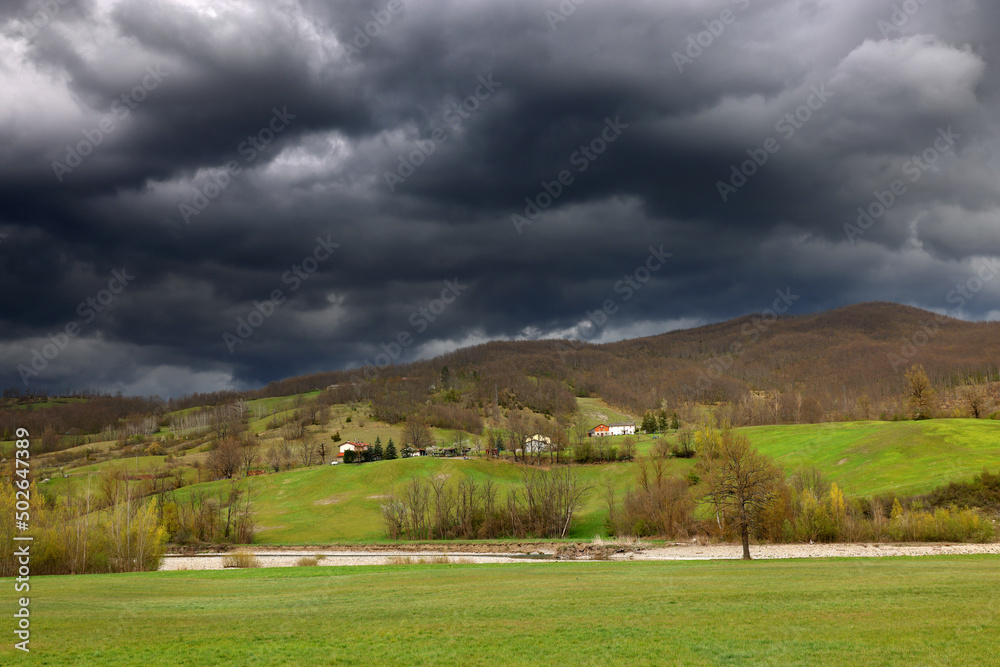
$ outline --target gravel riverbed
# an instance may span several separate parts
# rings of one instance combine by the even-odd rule
[[[379,565],[410,562],[435,562],[472,563],[561,562],[554,557],[555,546],[530,554],[469,552],[433,550],[299,550],[285,549],[279,550],[251,549],[262,567],[288,567],[297,565],[300,557],[319,557],[318,566]],[[1000,544],[803,544],[751,545],[751,556],[756,559],[911,556],[982,554],[1000,555]],[[710,545],[680,544],[662,547],[644,548],[609,554],[608,559],[646,561],[738,559],[743,555],[741,545],[716,544]],[[160,570],[223,570],[223,553],[207,553],[195,555],[167,555]],[[576,560],[590,560],[589,556],[584,555]]]

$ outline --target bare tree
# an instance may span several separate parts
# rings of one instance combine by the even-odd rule
[[[414,416],[410,416],[404,425],[403,430],[403,445],[416,449],[425,449],[434,444],[434,440],[428,427],[422,420]]]
[[[275,472],[279,472],[282,466],[282,455],[280,446],[276,444],[272,444],[267,451],[267,462],[269,467]]]
[[[291,443],[284,439],[280,441],[279,450],[282,467],[286,470],[290,470],[293,467],[295,459]]]
[[[871,416],[871,398],[866,394],[862,394],[857,400],[857,405],[859,410],[860,416],[862,420],[869,420]]]
[[[217,443],[217,447],[210,452],[208,462],[210,469],[217,478],[231,478],[237,473],[241,466],[241,447],[238,439],[234,437],[227,437]]]
[[[251,432],[246,432],[240,438],[240,457],[242,466],[245,474],[249,474],[250,470],[258,463],[259,457],[259,440],[256,434]]]
[[[982,385],[974,384],[966,387],[962,390],[961,395],[962,399],[973,416],[977,419],[981,418],[981,415],[986,411],[987,397]]]
[[[932,416],[934,392],[928,377],[922,365],[913,365],[905,374],[907,385],[907,396],[914,420],[927,419]]]
[[[305,424],[301,419],[296,418],[291,420],[282,426],[282,438],[287,441],[293,441],[298,440],[304,437],[306,431]]]
[[[621,448],[620,459],[632,461],[635,457],[636,451],[636,440],[631,436],[626,436],[621,443]]]
[[[112,505],[121,493],[120,488],[129,484],[126,480],[124,470],[116,465],[112,464],[99,472],[98,481],[98,487],[104,498],[105,507]]]
[[[526,452],[524,452],[526,438],[530,429],[530,425],[523,415],[516,411],[512,411],[508,419],[508,434],[507,441],[508,449],[513,452],[516,462],[518,450],[522,450],[522,459],[526,460]]]
[[[499,458],[500,452],[504,447],[504,435],[502,431],[498,429],[490,429],[487,434],[488,440],[488,447],[490,454]]]
[[[299,442],[299,457],[303,466],[306,467],[312,465],[314,450],[314,444],[310,438],[304,437]]]
[[[741,536],[743,548],[743,560],[750,560],[749,533],[757,527],[765,510],[775,498],[783,478],[782,472],[771,459],[755,450],[745,436],[724,429],[715,452],[702,455],[697,465],[697,469],[707,488],[706,499],[714,506],[716,513],[733,526]]]
[[[466,447],[468,440],[467,434],[463,431],[457,429],[452,436],[452,444],[456,450],[456,454],[460,456],[464,455],[464,451]]]

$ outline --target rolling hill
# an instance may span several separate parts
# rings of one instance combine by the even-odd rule
[[[897,494],[901,497],[925,492],[950,481],[965,479],[985,469],[1000,469],[1000,422],[991,420],[950,419],[915,422],[864,422],[740,428],[759,450],[775,458],[788,472],[814,466],[851,495]],[[397,492],[412,478],[445,475],[455,483],[466,475],[480,481],[490,479],[502,488],[519,480],[522,468],[507,461],[418,458],[351,466],[321,466],[252,478],[258,523],[262,526],[255,542],[262,544],[317,544],[337,542],[365,542],[385,540],[379,508],[386,498]],[[606,490],[609,486],[618,493],[635,484],[636,462],[575,466],[582,480],[591,486],[569,537],[582,540],[605,534]],[[176,492],[179,500],[196,491],[216,492],[229,482],[221,481],[188,486]],[[670,460],[668,474],[687,475],[694,463],[689,460]]]

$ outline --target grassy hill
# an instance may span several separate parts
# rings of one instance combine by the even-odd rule
[[[762,452],[776,458],[788,471],[803,466],[815,466],[840,485],[850,495],[865,495],[889,492],[908,494],[924,492],[950,481],[969,477],[985,469],[1000,469],[1000,422],[989,420],[959,419],[944,419],[915,422],[856,422],[740,428]]]
[[[401,489],[411,478],[446,475],[456,483],[465,476],[481,481],[491,480],[503,488],[521,480],[522,468],[510,463],[492,460],[470,460],[421,457],[359,465],[345,465],[316,467],[251,478],[256,500],[256,513],[261,529],[255,542],[263,544],[306,544],[377,541],[385,539],[380,508],[386,497]],[[585,465],[578,468],[582,480],[593,487],[580,514],[571,537],[585,539],[604,533],[605,508],[603,493],[608,483],[620,491],[633,482],[634,468],[628,464]],[[177,492],[177,498],[183,499],[194,490],[215,491],[229,482],[221,481],[187,487]],[[688,461],[677,461],[670,464],[677,473],[685,474],[692,464]]]
[[[776,458],[789,472],[803,466],[815,466],[851,495],[894,493],[905,495],[924,492],[953,480],[964,479],[986,468],[993,470],[1000,468],[1000,422],[962,419],[915,422],[876,422],[740,428],[760,450]],[[260,527],[258,544],[298,544],[384,540],[380,506],[386,497],[398,491],[413,477],[446,475],[456,484],[464,475],[482,481],[490,479],[503,488],[519,480],[523,469],[507,461],[447,459],[425,457],[365,464],[314,467],[252,478]],[[591,486],[569,537],[583,540],[605,532],[604,524],[607,514],[605,495],[609,486],[619,494],[635,483],[636,462],[577,466],[580,479]],[[177,497],[183,499],[195,489],[216,491],[229,482],[213,482],[180,489]],[[694,463],[689,460],[670,460],[670,474],[687,475]]]

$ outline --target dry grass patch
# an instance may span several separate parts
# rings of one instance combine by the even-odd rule
[[[410,556],[397,556],[388,556],[385,564],[396,565],[427,564],[467,564],[473,561],[468,558],[456,558],[443,555],[414,557]]]
[[[323,556],[301,556],[296,562],[296,566],[317,566],[322,559],[326,557]]]
[[[223,568],[258,568],[262,566],[260,559],[251,552],[244,550],[238,550],[226,555],[222,559]]]
[[[626,549],[627,550],[640,550],[650,548],[649,544],[634,536],[622,536],[611,538],[604,538],[596,535],[591,543],[596,546],[606,546]]]

